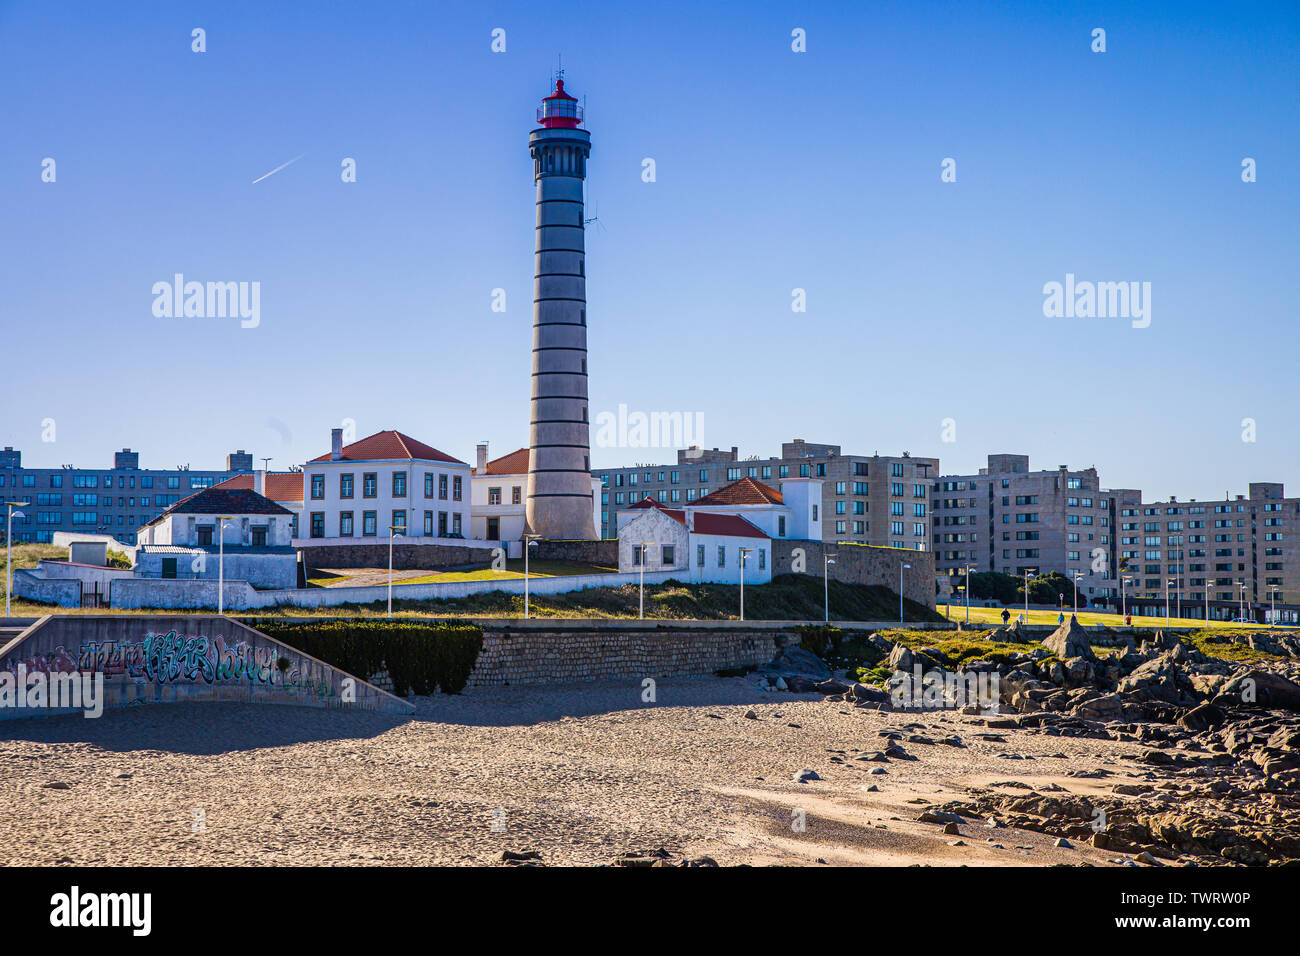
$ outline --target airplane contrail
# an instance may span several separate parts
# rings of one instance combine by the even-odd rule
[[[302,158],[306,154],[302,154],[279,166],[267,173],[257,179],[253,180],[253,184],[260,182],[283,169]]]

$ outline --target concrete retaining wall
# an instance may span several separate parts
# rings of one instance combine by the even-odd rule
[[[829,566],[828,572],[830,579],[852,584],[884,586],[897,593],[902,570],[903,596],[931,608],[936,606],[933,552],[921,552],[902,549],[840,543],[831,545],[815,541],[773,539],[773,575],[792,573],[796,550],[802,549],[805,573],[822,577],[824,554],[834,554],[836,563]],[[911,566],[903,571],[904,563]]]
[[[415,545],[398,543],[393,544],[393,567],[397,570],[434,570],[486,563],[492,559],[492,549],[500,546],[499,542],[466,541],[459,543],[446,543],[457,539],[434,539],[445,543]],[[388,568],[389,562],[389,549],[386,536],[383,544],[373,543],[312,545],[309,539],[296,539],[295,543],[299,548],[309,574],[318,569]]]
[[[532,557],[543,560],[617,568],[619,559],[617,539],[597,539],[595,540],[539,540]]]
[[[103,675],[104,708],[184,701],[234,701],[339,708],[407,714],[415,709],[408,703],[232,619],[216,616],[72,615],[44,617],[0,649],[0,670],[17,675],[21,664],[26,673]],[[22,709],[0,706],[0,718],[50,715],[69,711]]]
[[[46,578],[26,569],[15,569],[13,576],[14,597],[65,607],[80,607],[82,590],[80,580],[65,578]]]
[[[492,686],[614,679],[635,679],[709,675],[719,670],[762,665],[773,659],[782,647],[799,643],[799,637],[788,624],[712,626],[693,623],[688,625],[629,622],[565,622],[484,629],[484,645],[469,679],[469,686]]]

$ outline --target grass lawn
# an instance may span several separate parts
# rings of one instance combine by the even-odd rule
[[[1169,626],[1203,628],[1207,623],[1199,619],[1185,618],[1172,618],[1167,621],[1163,616],[1151,617],[1133,617],[1133,627],[1149,628]],[[1125,625],[1121,614],[1081,610],[1078,616],[1080,623],[1085,626],[1098,625],[1117,627]],[[970,621],[974,624],[1002,625],[1001,608],[976,607],[972,605],[970,609]],[[1060,611],[1030,609],[1028,624],[1035,625],[1057,625]],[[938,605],[939,614],[948,612],[954,622],[964,622],[966,609],[962,604]],[[1266,628],[1267,625],[1211,621],[1209,627],[1223,627],[1237,629]],[[1011,621],[1025,614],[1023,609],[1008,608],[1012,614]],[[1071,615],[1067,608],[1066,619]]]
[[[498,571],[489,567],[468,571],[446,572],[434,572],[421,577],[404,579],[401,584],[445,583],[471,581],[520,579],[524,577],[524,563],[522,559],[506,561],[506,569]],[[616,568],[574,564],[543,560],[529,560],[528,575],[532,577],[548,577],[616,573]]]

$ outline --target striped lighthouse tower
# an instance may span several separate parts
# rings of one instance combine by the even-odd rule
[[[529,469],[526,506],[526,530],[547,539],[595,539],[590,471],[586,322],[583,184],[590,147],[590,133],[577,127],[584,121],[578,101],[565,92],[562,74],[552,94],[544,99],[536,115],[540,126],[529,134],[537,187],[533,348]]]

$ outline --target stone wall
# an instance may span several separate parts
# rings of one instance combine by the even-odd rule
[[[50,578],[33,573],[26,569],[15,569],[13,576],[14,596],[42,603],[75,608],[81,606],[82,588],[81,581],[73,578]]]
[[[532,624],[517,622],[507,627],[485,625],[483,647],[469,681],[469,686],[492,686],[620,679],[637,680],[653,678],[709,675],[719,670],[762,665],[770,661],[781,648],[799,643],[799,636],[790,625],[690,624],[641,624],[637,622],[569,621]]]
[[[614,539],[599,539],[595,540],[539,540],[537,547],[533,549],[532,557],[538,559],[577,564],[586,564],[614,568],[618,568],[618,542]]]
[[[773,539],[773,575],[792,573],[797,550],[802,549],[805,573],[820,578],[823,574],[824,553],[834,554],[836,563],[829,566],[828,577],[845,583],[884,586],[897,594],[900,570],[905,563],[911,567],[903,572],[903,596],[931,608],[935,608],[934,552],[921,552],[902,549],[841,543],[833,544],[812,541]]]
[[[188,701],[234,701],[366,710],[403,714],[414,712],[408,703],[232,619],[213,615],[53,615],[43,618],[0,648],[0,671],[33,673],[102,675],[104,708]],[[0,719],[71,712],[63,710],[0,707]]]
[[[398,570],[435,570],[472,565],[486,565],[492,558],[491,546],[498,546],[496,542],[478,542],[474,544],[424,544],[418,545],[395,543],[393,547],[393,569]],[[310,545],[300,541],[300,550],[310,578],[316,569],[375,568],[387,568],[389,564],[389,548],[385,538],[384,544]]]

